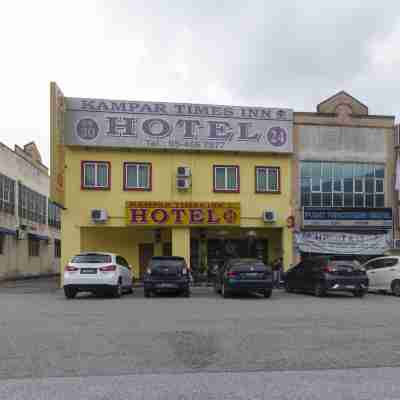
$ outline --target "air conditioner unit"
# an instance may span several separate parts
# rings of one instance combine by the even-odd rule
[[[178,168],[177,166],[177,176],[180,177],[190,177],[191,175],[191,171],[190,167],[179,166]]]
[[[27,233],[25,230],[19,229],[16,231],[17,235],[18,236],[16,236],[18,240],[22,240],[26,239]]]
[[[179,190],[188,190],[190,187],[190,180],[186,178],[177,178],[176,181],[176,188]]]
[[[400,239],[394,239],[393,242],[393,248],[396,249],[400,249]]]
[[[107,217],[107,213],[105,209],[92,209],[91,212],[91,218],[94,223],[101,223],[107,221],[108,215]]]
[[[275,211],[271,210],[264,210],[263,213],[263,221],[267,223],[276,222],[276,215]]]

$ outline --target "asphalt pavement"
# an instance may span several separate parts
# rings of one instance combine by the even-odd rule
[[[209,288],[194,288],[192,298],[160,297],[145,299],[141,288],[119,299],[101,298],[86,295],[67,301],[54,282],[46,284],[33,281],[0,285],[0,398],[12,398],[12,390],[56,386],[60,389],[70,382],[88,390],[97,382],[105,391],[112,390],[114,382],[140,387],[151,380],[162,385],[166,378],[174,388],[207,388],[218,375],[218,381],[231,380],[233,386],[268,379],[284,392],[298,384],[297,378],[309,373],[319,379],[332,377],[331,384],[350,389],[351,378],[343,383],[344,376],[354,377],[354,388],[364,381],[356,376],[381,378],[386,383],[399,371],[390,367],[400,367],[400,326],[399,309],[400,299],[389,295],[370,294],[361,299],[345,294],[319,298],[313,296],[275,291],[271,299],[255,296],[222,299]],[[122,397],[93,397],[95,392],[72,398],[126,398]],[[390,387],[395,395],[398,388],[395,378]],[[256,384],[253,398],[257,399],[257,390],[268,390]],[[143,398],[170,398],[167,390],[164,397],[146,397],[148,393],[143,392]],[[195,397],[192,393],[189,398],[226,398],[222,397]],[[22,392],[15,391],[20,398],[24,398]],[[228,389],[225,383],[220,389]]]

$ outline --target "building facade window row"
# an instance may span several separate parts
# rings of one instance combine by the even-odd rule
[[[61,216],[60,207],[50,201],[43,195],[18,182],[18,217],[42,224],[46,224],[46,216],[48,225],[60,229],[61,227]],[[0,173],[0,212],[9,213],[7,214],[15,215],[16,202],[16,182],[12,179]]]
[[[111,189],[111,166],[110,162],[102,161],[82,161],[81,184],[82,189],[106,190]],[[152,191],[152,163],[147,163],[125,162],[123,166],[123,190]],[[213,172],[213,191],[217,193],[224,192],[240,193],[240,167],[235,165],[214,165],[212,170]],[[280,168],[267,166],[255,166],[255,193],[280,193]]]
[[[7,176],[0,173],[0,211],[13,215],[14,215],[15,211],[15,181]]]
[[[36,222],[40,224],[46,224],[46,216],[47,200],[45,196],[35,191],[20,183],[18,185],[18,214],[20,218],[23,218],[33,222]]]
[[[325,162],[313,161],[301,162],[301,206],[322,207],[344,207],[367,208],[381,208],[385,206],[385,166],[380,164]]]

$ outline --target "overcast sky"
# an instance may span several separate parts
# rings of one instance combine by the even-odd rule
[[[340,90],[345,90],[370,107],[370,113],[400,116],[400,0],[338,0],[331,2],[316,0],[245,1],[227,0],[119,0],[105,1],[81,0],[1,1],[0,10],[0,107],[1,111],[0,140],[11,147],[34,140],[42,153],[45,164],[49,164],[49,81],[56,80],[66,96],[134,100],[167,101],[292,108],[296,111],[314,111],[316,104]]]

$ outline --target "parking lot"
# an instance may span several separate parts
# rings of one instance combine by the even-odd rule
[[[194,288],[192,298],[160,297],[145,299],[140,288],[132,295],[126,295],[119,299],[80,296],[74,300],[66,300],[54,281],[34,281],[0,284],[0,379],[28,377],[81,376],[117,375],[154,372],[231,371],[320,369],[395,366],[400,366],[400,324],[399,311],[400,299],[389,295],[370,294],[361,299],[348,295],[332,295],[326,298],[317,298],[310,295],[288,294],[280,290],[274,292],[271,299],[255,296],[224,299],[214,293],[212,288]]]

